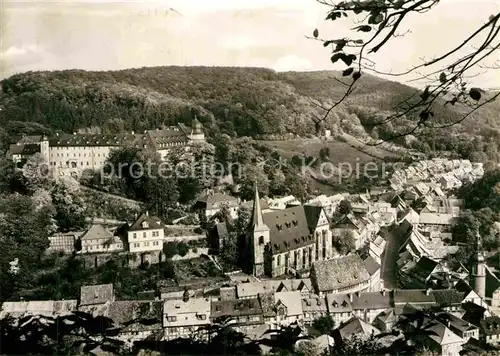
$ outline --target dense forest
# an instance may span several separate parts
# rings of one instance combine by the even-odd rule
[[[219,133],[235,137],[249,136],[254,137],[278,137],[287,133],[303,136],[315,133],[316,127],[312,117],[323,117],[325,107],[342,97],[345,87],[333,78],[342,78],[338,72],[297,72],[279,73],[261,68],[200,67],[153,67],[115,71],[97,72],[76,70],[45,72],[31,72],[15,75],[1,81],[0,106],[0,140],[5,147],[10,137],[22,133],[35,133],[61,131],[69,132],[93,128],[103,132],[138,131],[181,122],[189,124],[196,114],[211,137]],[[347,133],[359,138],[387,139],[392,135],[408,131],[414,124],[418,112],[384,125],[373,126],[381,117],[395,111],[399,104],[416,93],[416,89],[397,83],[366,75],[361,79],[352,95],[323,122],[323,128],[332,130],[333,135]],[[476,112],[460,124],[444,130],[432,130],[421,132],[416,138],[402,139],[397,143],[425,151],[452,150],[476,161],[499,161],[497,144],[500,140],[499,103],[494,103]],[[448,123],[460,120],[466,108],[439,104],[434,108],[435,120],[441,123]]]

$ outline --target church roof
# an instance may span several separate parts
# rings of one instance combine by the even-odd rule
[[[281,253],[292,250],[312,244],[313,240],[309,230],[304,207],[300,205],[280,210],[269,212],[263,215],[262,215],[264,224],[270,229],[270,240],[273,253]]]

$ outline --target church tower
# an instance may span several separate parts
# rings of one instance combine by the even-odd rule
[[[258,277],[263,276],[265,273],[264,269],[265,251],[266,246],[270,243],[270,228],[265,224],[262,216],[262,212],[260,204],[260,200],[257,185],[255,183],[255,193],[253,205],[252,219],[251,221],[249,235],[249,245],[251,253],[253,274]]]
[[[204,133],[203,130],[203,126],[198,120],[196,116],[192,123],[192,125],[190,139],[197,142],[204,141],[205,139]]]
[[[485,299],[486,279],[485,260],[482,249],[481,238],[478,231],[476,234],[476,254],[474,263],[472,276],[474,284],[474,290],[481,298]]]

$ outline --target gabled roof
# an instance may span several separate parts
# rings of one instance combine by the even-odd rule
[[[248,299],[240,299],[220,301],[211,301],[211,317],[216,318],[226,316],[231,317],[231,316],[254,315],[261,315],[263,314],[261,306],[258,298],[252,298]]]
[[[328,294],[326,297],[329,313],[336,313],[351,312],[352,308],[349,295],[345,294]]]
[[[130,226],[129,231],[136,231],[152,229],[163,229],[164,225],[163,224],[159,218],[154,216],[149,216],[148,212],[141,214],[135,222]],[[143,223],[147,223],[147,227],[143,227]]]
[[[381,332],[376,328],[360,319],[356,317],[354,317],[349,320],[341,325],[338,330],[343,340],[351,336],[357,334],[366,335],[364,336],[377,335]]]
[[[238,200],[230,195],[219,193],[212,193],[214,194],[209,193],[202,196],[198,199],[195,205],[195,208],[203,208],[209,210],[219,208],[225,205],[230,208],[238,206]]]
[[[103,226],[99,224],[94,224],[96,225],[92,225],[81,237],[81,240],[106,239],[111,239],[113,238],[113,234]]]
[[[356,253],[351,255],[345,256],[330,260],[318,261],[313,263],[314,274],[318,288],[320,292],[335,290],[366,282],[370,279],[370,276],[360,257]]]
[[[353,310],[376,309],[387,309],[391,308],[391,297],[389,292],[363,292],[358,295],[354,295],[351,305]]]
[[[303,314],[301,294],[299,291],[289,291],[287,292],[279,292],[275,293],[275,302],[276,304],[280,302],[286,306],[287,310],[287,316],[294,316]]]
[[[318,225],[318,221],[323,211],[323,207],[319,206],[304,205],[304,210],[306,217],[307,223],[310,230],[314,230]]]

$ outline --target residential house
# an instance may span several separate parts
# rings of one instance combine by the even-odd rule
[[[388,310],[392,308],[390,292],[383,290],[383,291],[371,292],[355,293],[352,299],[351,304],[354,316],[368,323],[373,323],[375,319],[379,314]]]
[[[380,235],[378,235],[375,239],[369,243],[369,255],[379,264],[381,264],[382,256],[383,255],[386,244],[386,240]]]
[[[430,289],[421,289],[403,290],[399,289],[393,291],[394,299],[394,305],[396,313],[399,314],[405,305],[409,304],[417,309],[426,309],[432,307],[437,306],[435,298]]]
[[[353,315],[353,311],[351,303],[353,296],[352,294],[326,294],[326,300],[328,311],[328,313],[332,318],[336,326],[351,319]]]
[[[46,251],[48,253],[57,252],[61,252],[67,254],[72,254],[75,250],[75,245],[78,239],[84,232],[70,232],[68,233],[58,233],[54,235],[49,237],[49,242],[50,244]]]
[[[141,214],[129,228],[127,232],[129,251],[133,253],[156,251],[163,251],[164,229],[164,225],[158,217],[152,216],[151,217],[147,211],[145,213]]]
[[[457,335],[464,339],[466,343],[471,338],[479,341],[480,336],[480,332],[479,327],[472,324],[454,315],[450,314],[444,314],[444,318],[439,318],[442,322],[446,326]]]
[[[115,298],[113,284],[103,284],[99,285],[90,285],[82,286],[80,290],[80,299],[78,309],[80,311],[86,312],[95,315],[101,315],[106,311],[109,306],[109,304],[115,301]]]
[[[418,224],[420,229],[428,231],[439,231],[444,232],[451,231],[451,228],[456,224],[457,218],[456,214],[451,214],[429,213],[421,212],[419,216]]]
[[[465,294],[464,292],[460,292],[455,289],[451,289],[433,290],[431,292],[435,299],[437,304],[440,308],[442,310],[452,315],[461,316],[464,312],[462,308],[462,303],[464,300]]]
[[[328,315],[328,310],[327,303],[325,298],[314,295],[307,298],[302,298],[302,308],[304,315],[303,323],[307,325],[311,325],[314,320],[322,316]]]
[[[163,338],[164,334],[162,324],[162,319],[163,301],[114,301],[109,306],[107,316],[117,325],[121,326],[118,337],[121,340],[130,343],[143,340],[149,337]]]
[[[480,333],[482,340],[489,344],[493,344],[496,345],[500,343],[500,317],[496,316],[490,316],[480,321]]]
[[[236,330],[244,332],[245,330],[250,329],[256,326],[264,323],[263,312],[258,298],[252,298],[241,300],[237,299],[233,300],[216,301],[212,301],[210,310],[211,310],[210,320],[214,323],[223,318],[229,318]]]
[[[277,292],[274,297],[275,301],[275,305],[277,322],[280,325],[287,326],[291,324],[296,322],[300,322],[303,320],[304,314],[302,307],[302,300],[301,295],[299,291],[287,291],[285,292]]]
[[[77,310],[77,300],[61,300],[59,301],[51,300],[45,301],[20,301],[16,302],[6,301],[2,303],[0,310],[0,320],[5,318],[6,316],[10,316],[16,318],[29,315],[39,315],[48,317],[65,316]]]
[[[224,207],[228,209],[230,214],[232,218],[236,218],[239,207],[239,203],[238,199],[226,194],[220,193],[216,193],[210,190],[198,199],[193,208],[196,212],[197,211],[202,214],[207,218],[210,218],[216,214]]]
[[[460,355],[466,340],[453,332],[453,331],[444,324],[430,320],[424,321],[424,327],[430,332],[423,334],[424,341],[429,347],[429,349],[434,350],[441,353],[442,356],[449,356]]]
[[[292,291],[299,291],[302,297],[304,298],[308,297],[310,293],[314,292],[311,281],[308,277],[307,279],[294,279],[272,280],[265,280],[257,282],[250,282],[240,283],[236,285],[236,294],[239,299],[243,299],[256,298],[259,294]]]
[[[192,338],[195,333],[201,328],[208,326],[211,322],[211,301],[207,298],[188,298],[187,300],[183,299],[167,300],[164,301],[163,312],[163,326],[165,330],[165,338],[168,340],[179,338]]]
[[[351,339],[354,335],[361,338],[367,338],[378,335],[380,334],[380,330],[368,323],[356,317],[352,317],[352,318],[339,326],[333,333],[333,337],[336,345],[340,345],[347,340]]]
[[[270,210],[282,210],[288,208],[286,207],[296,206],[301,204],[299,200],[290,194],[289,196],[282,197],[268,200],[268,206]]]
[[[377,315],[373,323],[374,326],[383,332],[390,332],[398,321],[398,317],[395,312],[394,309],[389,309],[385,311],[384,311]]]
[[[356,218],[354,214],[348,214],[338,221],[332,229],[332,234],[339,238],[343,238],[345,234],[350,234],[353,238],[355,242],[355,248],[359,249],[365,245],[369,240],[372,233],[367,227],[365,223],[360,219]]]
[[[108,253],[112,252],[116,252],[124,250],[124,246],[122,241],[119,237],[115,235],[103,226],[99,224],[94,224],[84,233],[80,237],[81,245],[81,249],[80,253],[101,253],[105,252]]]
[[[314,263],[311,273],[311,279],[317,294],[321,296],[336,293],[354,293],[369,290],[370,286],[371,277],[359,255],[355,254],[341,257],[325,261],[319,261]]]

